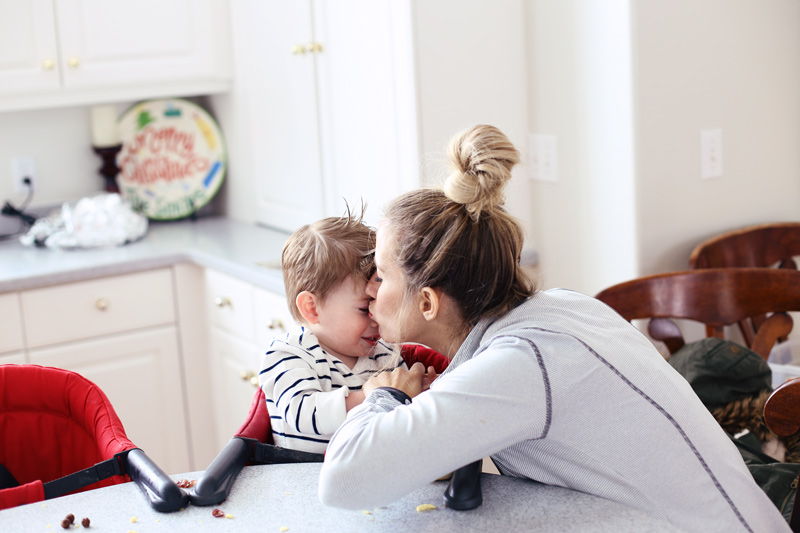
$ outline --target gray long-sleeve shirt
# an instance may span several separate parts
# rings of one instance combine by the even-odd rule
[[[352,410],[329,444],[318,490],[323,503],[358,510],[387,504],[461,466],[490,455],[502,473],[589,493],[640,509],[688,531],[790,531],[779,512],[754,481],[737,450],[683,378],[670,367],[646,337],[608,307],[592,298],[567,290],[550,290],[536,295],[500,319],[481,321],[470,333],[444,374],[408,405],[402,405],[388,393],[374,390],[360,407]]]

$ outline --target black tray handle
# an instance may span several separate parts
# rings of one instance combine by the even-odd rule
[[[136,448],[130,450],[125,457],[125,472],[139,487],[149,501],[153,509],[160,512],[173,512],[185,508],[189,502],[188,494],[184,491],[145,454],[141,449]]]
[[[234,436],[219,453],[201,476],[193,488],[188,492],[191,503],[198,506],[210,506],[221,502],[225,500],[237,476],[252,455],[252,440]]]

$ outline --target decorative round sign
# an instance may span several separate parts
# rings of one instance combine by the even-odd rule
[[[204,109],[192,102],[181,99],[159,99],[138,103],[123,113],[119,120],[119,131],[123,146],[117,159],[120,170],[117,181],[121,194],[135,210],[154,220],[174,220],[190,216],[211,200],[223,182],[227,164],[224,141],[217,123]]]

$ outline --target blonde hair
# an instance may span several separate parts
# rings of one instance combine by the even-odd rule
[[[303,321],[296,304],[297,295],[304,291],[312,292],[323,301],[347,276],[361,277],[368,280],[374,268],[375,230],[363,223],[364,208],[357,216],[348,209],[344,216],[326,218],[300,228],[291,235],[284,245],[281,258],[281,263],[287,302],[292,315],[299,323]]]
[[[519,264],[524,235],[519,223],[505,211],[504,189],[511,177],[511,170],[520,160],[518,151],[505,135],[493,126],[479,125],[459,133],[451,140],[448,153],[453,170],[442,188],[419,189],[400,196],[388,206],[384,222],[391,233],[396,261],[406,277],[406,299],[424,287],[439,288],[457,303],[465,328],[472,328],[482,317],[503,315],[532,295],[536,289],[532,279]]]

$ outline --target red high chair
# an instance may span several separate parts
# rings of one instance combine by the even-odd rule
[[[140,449],[127,438],[122,424],[105,394],[93,383],[75,372],[44,366],[7,364],[0,366],[0,509],[36,502],[86,490],[132,481],[138,485],[153,508],[161,512],[176,511],[188,505],[188,496]]]
[[[276,464],[306,462],[322,462],[325,455],[283,448],[274,445],[270,420],[263,391],[259,388],[254,397],[247,418],[234,436],[216,457],[189,491],[189,497],[192,504],[200,506],[214,505],[226,499],[235,480],[242,468],[248,464]],[[449,362],[446,357],[424,346],[411,344],[402,346],[401,355],[409,367],[416,362],[422,362],[426,368],[433,366],[437,374],[443,373]]]

